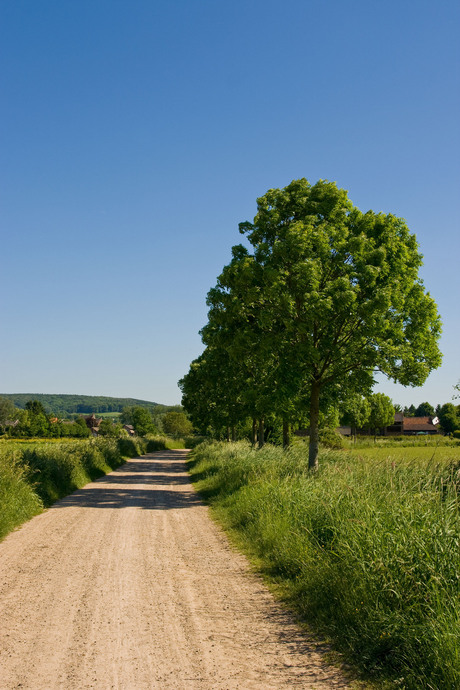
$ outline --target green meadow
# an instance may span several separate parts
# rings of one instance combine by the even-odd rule
[[[373,461],[382,461],[388,459],[395,461],[407,463],[412,461],[416,462],[419,461],[424,464],[427,461],[432,461],[436,463],[441,463],[453,461],[460,462],[460,445],[448,446],[443,445],[433,446],[416,446],[402,447],[398,446],[386,447],[382,446],[373,448],[372,447],[352,449],[348,451],[354,455],[360,457]]]

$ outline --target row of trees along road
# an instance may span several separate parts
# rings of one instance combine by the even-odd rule
[[[441,355],[437,344],[441,329],[437,308],[418,275],[422,260],[415,237],[401,218],[371,211],[363,213],[350,202],[346,191],[323,179],[312,186],[305,178],[291,182],[285,189],[271,189],[257,201],[257,213],[253,223],[243,222],[239,226],[252,248],[240,244],[232,248],[232,259],[208,294],[209,320],[201,332],[206,349],[192,364],[189,372],[180,382],[183,393],[183,404],[196,424],[233,425],[249,415],[260,423],[259,442],[264,420],[270,413],[282,417],[286,435],[289,422],[306,410],[310,424],[309,468],[317,468],[320,411],[358,394],[369,394],[376,369],[404,385],[417,386],[423,384],[431,370],[440,365]]]

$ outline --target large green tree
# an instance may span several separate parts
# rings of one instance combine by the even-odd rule
[[[433,406],[428,402],[423,402],[416,408],[415,415],[415,416],[419,417],[428,416],[434,416],[435,414],[435,410]]]
[[[158,433],[158,429],[154,425],[150,411],[140,406],[135,406],[133,407],[124,408],[121,418],[123,423],[131,424],[138,435],[143,436],[152,433]]]
[[[439,418],[442,431],[446,434],[450,434],[460,428],[460,406],[456,406],[451,403],[447,403],[442,405],[439,412]]]
[[[223,269],[215,287],[208,292],[207,303],[209,307],[208,323],[201,331],[203,340],[213,352],[219,352],[228,359],[233,383],[227,390],[227,397],[236,384],[240,402],[248,415],[253,418],[253,430],[257,420],[259,445],[264,444],[264,420],[274,414],[283,421],[283,440],[285,447],[289,442],[289,423],[297,415],[300,402],[299,380],[295,355],[286,345],[282,332],[268,331],[263,319],[266,302],[266,296],[263,286],[264,278],[263,269],[242,246],[233,247],[231,263]]]
[[[369,396],[368,400],[370,407],[368,422],[371,428],[374,432],[374,439],[378,429],[381,429],[394,423],[395,410],[391,399],[383,393],[376,393]]]
[[[206,434],[210,432],[214,435],[220,436],[225,433],[229,437],[230,431],[247,415],[242,398],[243,389],[240,373],[225,348],[207,347],[200,357],[192,362],[188,373],[178,382],[183,394],[182,403],[196,429],[201,433]]]
[[[240,229],[254,249],[251,259],[257,264],[261,296],[260,308],[253,314],[263,349],[277,343],[282,352],[289,351],[297,363],[297,374],[308,390],[310,426],[309,468],[317,468],[320,398],[327,390],[348,382],[357,390],[368,390],[376,369],[402,384],[415,386],[423,384],[431,370],[440,365],[441,357],[437,343],[440,333],[440,321],[435,303],[426,291],[418,273],[422,260],[415,237],[410,233],[404,220],[388,214],[361,211],[352,205],[346,191],[329,182],[321,180],[313,186],[305,179],[299,179],[282,189],[272,189],[256,201],[258,210],[253,222],[240,223]],[[238,256],[250,255],[242,246]]]
[[[184,412],[178,412],[170,411],[165,414],[162,420],[163,429],[166,434],[176,437],[187,436],[191,434],[193,430],[193,425]]]
[[[346,401],[343,420],[346,424],[350,424],[355,441],[356,439],[357,430],[365,427],[369,420],[371,409],[370,403],[368,399],[359,394],[354,394]]]

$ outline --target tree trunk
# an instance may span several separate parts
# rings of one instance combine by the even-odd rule
[[[265,440],[264,437],[264,421],[262,418],[259,420],[258,441],[259,445],[259,449],[261,449],[264,445]]]
[[[316,471],[318,468],[319,433],[319,409],[320,387],[319,382],[315,381],[312,384],[310,404],[310,430],[309,453],[309,465],[308,463],[309,470]]]
[[[226,428],[226,438],[227,442],[230,442],[230,429],[228,425]]]
[[[252,424],[252,429],[251,442],[254,447],[256,443],[257,427],[257,420],[254,418],[253,417]]]
[[[231,428],[231,434],[232,442],[235,442],[236,440],[236,430],[234,424]]]
[[[289,422],[287,419],[283,419],[283,448],[288,448],[290,444],[290,437],[289,430],[290,432],[289,426]]]

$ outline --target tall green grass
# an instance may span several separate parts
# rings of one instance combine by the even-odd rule
[[[154,452],[159,450],[172,449],[183,449],[186,447],[185,444],[184,439],[179,438],[175,439],[164,435],[147,435],[147,441],[146,452]]]
[[[20,456],[0,448],[0,540],[18,525],[33,516],[41,512],[43,508],[43,503],[35,491],[29,480],[29,469],[23,462]]]
[[[244,443],[234,444],[204,444],[194,451],[190,466],[198,488],[214,507],[221,521],[239,535],[238,539],[272,579],[281,584],[286,596],[297,609],[371,678],[383,680],[392,687],[459,690],[460,684],[460,543],[459,489],[460,485],[460,462],[446,459],[439,463],[425,460],[400,462],[359,458],[345,451],[322,451],[319,472],[313,475],[306,472],[306,456],[300,447],[287,453],[271,446],[257,452]]]

